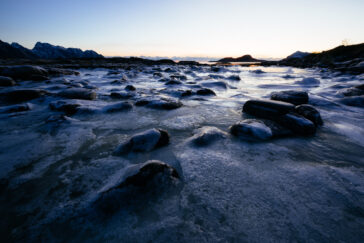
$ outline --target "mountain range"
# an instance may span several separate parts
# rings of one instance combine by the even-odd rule
[[[74,58],[78,59],[99,58],[103,58],[103,56],[92,50],[88,50],[84,51],[78,48],[64,48],[66,47],[52,45],[48,43],[37,42],[33,49],[28,49],[17,43],[13,43],[9,44],[0,40],[0,59],[13,59],[17,58],[30,59],[63,59]]]

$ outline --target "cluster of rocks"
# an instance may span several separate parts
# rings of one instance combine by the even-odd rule
[[[312,106],[307,104],[309,99],[308,94],[303,91],[296,91],[291,90],[287,91],[275,92],[271,94],[271,100],[248,100],[243,107],[243,112],[258,118],[259,119],[245,119],[231,126],[230,131],[233,135],[242,138],[264,140],[279,137],[295,135],[300,135],[307,136],[315,134],[317,127],[323,125],[323,122],[319,112]]]
[[[340,94],[344,96],[344,98],[342,98],[341,97],[340,102],[346,105],[360,107],[364,107],[364,84],[360,84],[362,85],[359,85],[339,91]]]

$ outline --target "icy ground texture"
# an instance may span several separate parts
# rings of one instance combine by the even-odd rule
[[[81,75],[56,78],[47,83],[24,81],[20,86],[41,88],[55,93],[71,85],[95,87],[98,97],[92,101],[77,101],[86,109],[64,120],[45,123],[48,117],[58,113],[49,109],[49,103],[59,99],[51,96],[29,101],[31,110],[15,114],[0,114],[0,219],[0,241],[65,242],[258,242],[363,242],[364,235],[364,109],[356,107],[347,106],[338,102],[342,97],[339,90],[363,83],[364,76],[345,76],[323,70],[283,68],[263,68],[223,67],[215,71],[208,67],[166,66],[146,67],[141,66],[112,73],[104,69],[80,70]],[[271,140],[266,142],[247,142],[229,137],[204,147],[194,146],[187,142],[196,129],[205,126],[214,126],[226,132],[231,125],[247,116],[240,112],[245,101],[252,98],[268,98],[271,92],[289,89],[300,89],[309,91],[310,101],[321,113],[324,124],[313,137],[300,137]],[[115,182],[121,177],[128,166],[144,162],[150,159],[159,159],[175,167],[183,178],[183,186],[176,191],[154,197],[137,196],[131,204],[123,205],[111,215],[102,215],[91,204],[102,190]],[[203,84],[213,90],[217,96],[200,96],[194,95],[180,98],[184,106],[174,110],[159,110],[136,106],[126,112],[104,113],[102,107],[121,101],[109,98],[111,91],[134,92],[137,98],[128,98],[132,104],[140,97],[151,95],[168,97],[176,95],[170,90],[187,89],[193,90]],[[131,135],[151,128],[160,128],[168,131],[171,139],[168,146],[149,152],[124,156],[113,156],[113,150]],[[180,80],[182,84],[166,85],[158,80],[177,74],[186,76],[187,80]],[[134,85],[137,91],[125,91],[124,87],[129,84]],[[232,75],[241,77],[237,81]]]

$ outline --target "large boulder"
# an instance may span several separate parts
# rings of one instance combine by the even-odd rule
[[[215,127],[206,126],[199,129],[198,130],[193,137],[192,136],[189,140],[193,145],[200,146],[206,146],[211,144],[219,140],[223,139],[227,137],[227,133]]]
[[[277,116],[283,115],[288,113],[289,112],[294,111],[295,106],[289,103],[284,102],[280,101],[268,100],[249,100],[244,104],[243,108],[243,112],[245,112],[252,115],[263,118],[272,119]]]
[[[82,88],[72,88],[61,91],[57,94],[63,98],[74,99],[92,100],[96,98],[96,93],[93,91],[88,89]]]
[[[148,130],[134,135],[125,142],[121,144],[115,149],[114,154],[117,155],[121,155],[126,154],[132,152],[148,152],[160,147],[165,146],[169,143],[169,134],[165,131],[161,129],[150,129]]]
[[[13,86],[16,84],[14,80],[12,78],[3,76],[0,76],[0,87]]]
[[[230,130],[231,134],[237,137],[249,140],[267,140],[273,137],[273,134],[271,129],[266,125],[262,121],[254,119],[247,119],[240,121],[230,127]]]
[[[10,77],[16,80],[31,80],[38,81],[47,80],[48,78],[48,73],[45,69],[38,66],[24,65],[20,66],[14,66],[3,68],[0,75]]]
[[[313,122],[309,120],[304,117],[294,113],[289,113],[278,117],[276,120],[278,123],[288,128],[297,134],[306,136],[311,135],[313,135],[316,131],[316,127]]]
[[[273,92],[271,95],[271,99],[273,100],[282,101],[294,104],[295,105],[307,104],[309,99],[308,93],[304,91],[286,90],[288,91]]]
[[[80,104],[73,102],[72,102],[61,100],[57,101],[55,101],[50,103],[49,106],[51,110],[56,111],[64,112],[67,115],[72,115],[76,113],[79,110]]]
[[[303,104],[295,107],[296,112],[314,123],[317,127],[319,125],[323,125],[323,122],[320,114],[319,111],[312,106],[307,104]]]

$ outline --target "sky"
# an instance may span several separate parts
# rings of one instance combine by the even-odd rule
[[[248,53],[255,57],[266,57],[279,58],[284,57],[298,50],[312,52],[330,49],[341,44],[343,40],[348,40],[350,44],[364,43],[364,0],[308,0],[302,1],[234,0],[81,0],[0,0],[0,40],[8,42],[16,42],[31,49],[37,41],[45,42],[66,47],[76,47],[84,50],[92,49],[106,56],[178,56],[211,57],[241,56]]]

